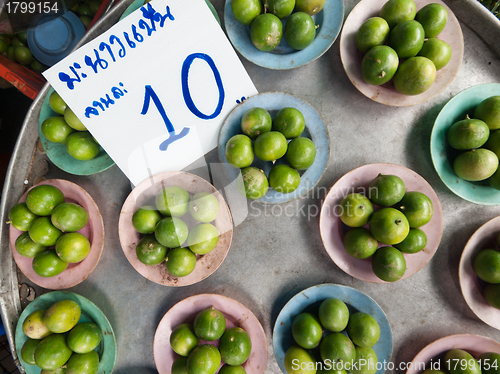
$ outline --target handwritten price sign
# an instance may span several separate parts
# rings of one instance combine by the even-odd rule
[[[217,146],[217,140],[220,128],[226,117],[242,98],[257,94],[256,89],[222,30],[204,0],[155,0],[148,3],[118,23],[109,30],[80,48],[45,72],[44,76],[131,181],[135,186],[151,175],[166,171],[181,170],[192,163]]]

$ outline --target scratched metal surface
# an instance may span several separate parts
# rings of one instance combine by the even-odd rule
[[[200,283],[182,288],[168,288],[149,281],[136,272],[128,262],[120,247],[117,229],[120,209],[131,189],[129,182],[115,165],[103,173],[85,177],[66,174],[45,161],[45,157],[36,147],[40,105],[47,91],[43,91],[28,113],[13,159],[3,194],[1,211],[3,223],[9,209],[22,194],[26,178],[31,185],[41,174],[45,178],[65,178],[79,184],[90,193],[100,208],[106,226],[106,235],[103,255],[94,272],[82,283],[70,289],[92,300],[108,317],[116,334],[118,354],[114,373],[121,374],[156,373],[153,356],[153,337],[158,323],[169,308],[186,297],[202,293],[217,293],[234,298],[249,308],[263,325],[268,341],[269,356],[266,373],[281,373],[272,351],[272,330],[279,311],[292,296],[307,287],[326,282],[337,283],[354,287],[372,297],[387,314],[394,337],[393,362],[409,362],[424,346],[441,337],[458,333],[472,333],[487,336],[500,342],[500,332],[481,322],[469,309],[461,294],[458,279],[458,267],[460,255],[468,239],[479,226],[500,214],[500,207],[479,206],[462,200],[447,189],[434,171],[430,156],[429,142],[432,125],[439,111],[452,96],[473,85],[500,81],[500,61],[488,44],[500,35],[498,26],[487,29],[493,36],[480,38],[472,31],[489,23],[481,18],[484,14],[469,0],[449,0],[448,4],[457,12],[464,34],[465,51],[462,65],[455,80],[446,90],[429,102],[414,107],[396,108],[375,103],[358,92],[348,79],[341,65],[338,39],[321,58],[301,68],[284,71],[272,71],[257,66],[241,58],[259,92],[280,90],[298,95],[312,104],[320,113],[327,124],[331,141],[332,155],[326,172],[316,188],[307,197],[279,206],[254,203],[248,206],[248,216],[238,217],[230,250],[226,259],[215,273]],[[335,181],[350,170],[362,165],[377,162],[395,163],[411,168],[425,178],[434,188],[440,200],[444,215],[444,231],[440,247],[430,263],[410,278],[393,284],[370,284],[352,278],[336,267],[325,251],[319,235],[319,211],[325,194]],[[8,245],[6,224],[0,228],[2,259],[1,263],[0,302],[2,315],[10,332],[15,324],[21,306],[26,304],[26,286],[21,287],[22,297],[20,305],[15,274]],[[93,36],[105,29],[120,16],[115,9],[94,29]],[[212,0],[218,14],[222,20],[224,0]],[[356,4],[357,0],[345,0],[345,17]],[[215,149],[206,156],[208,162],[218,162]],[[220,170],[211,169],[211,177],[219,184]],[[193,172],[210,179],[208,171],[199,169]],[[19,284],[33,285],[18,273]],[[35,286],[36,295],[47,292]],[[127,3],[121,2],[118,6],[124,8]]]

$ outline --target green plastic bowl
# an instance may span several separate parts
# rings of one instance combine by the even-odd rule
[[[488,181],[474,182],[465,181],[457,176],[454,171],[452,165],[452,158],[455,151],[448,145],[446,138],[446,134],[451,125],[456,122],[465,118],[467,113],[471,117],[477,105],[487,98],[493,96],[500,95],[500,84],[496,83],[476,85],[461,92],[455,96],[443,107],[435,121],[430,140],[431,156],[433,163],[438,175],[446,186],[454,193],[465,200],[481,205],[500,205],[500,191],[490,187]]]
[[[56,302],[69,299],[78,303],[82,311],[79,323],[86,322],[94,322],[99,326],[102,332],[102,341],[96,349],[99,355],[100,359],[98,374],[108,374],[112,372],[116,359],[116,342],[113,330],[108,320],[101,310],[96,305],[86,298],[75,293],[64,291],[54,291],[40,296],[31,302],[20,315],[16,328],[15,335],[15,345],[19,360],[27,374],[40,374],[41,369],[34,365],[30,365],[23,361],[20,354],[23,345],[28,338],[22,331],[22,324],[26,317],[33,312],[40,309],[47,309]]]

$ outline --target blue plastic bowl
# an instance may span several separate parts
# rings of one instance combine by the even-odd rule
[[[435,121],[430,140],[431,156],[433,163],[438,175],[446,186],[454,193],[465,200],[482,205],[500,205],[500,192],[489,185],[488,181],[476,182],[472,182],[466,181],[458,177],[453,170],[451,156],[453,150],[447,143],[446,136],[448,129],[457,121],[465,119],[467,113],[471,118],[476,106],[488,97],[500,95],[500,84],[496,83],[476,85],[461,92],[455,96],[443,107]]]
[[[284,363],[285,353],[294,343],[291,327],[294,318],[306,309],[318,307],[322,301],[328,298],[336,298],[342,300],[348,307],[351,313],[362,312],[369,314],[378,322],[381,331],[379,341],[372,347],[376,354],[379,363],[384,363],[389,363],[392,353],[393,340],[392,333],[388,320],[384,312],[376,302],[364,293],[353,288],[346,286],[334,284],[320,284],[301,291],[291,299],[283,308],[279,314],[274,327],[273,336],[273,346],[275,357],[283,373],[287,373]],[[381,369],[377,370],[376,374],[384,374],[385,368],[381,365]]]

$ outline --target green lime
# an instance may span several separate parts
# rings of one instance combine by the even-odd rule
[[[147,235],[141,239],[137,245],[136,250],[136,254],[139,261],[147,265],[156,265],[161,263],[166,259],[167,251],[167,247],[159,243],[156,239],[154,235]]]
[[[297,189],[300,183],[300,175],[298,171],[286,165],[278,164],[273,167],[270,172],[269,177],[269,183],[271,187],[276,191],[285,194],[291,193]]]
[[[343,240],[343,244],[348,254],[355,258],[361,259],[365,259],[370,257],[374,254],[378,247],[378,242],[372,234],[367,228],[362,227],[358,227],[348,231],[345,235]]]
[[[282,157],[286,154],[287,148],[287,141],[285,137],[282,133],[275,131],[272,131],[261,134],[255,141],[254,146],[255,155],[259,158],[264,161],[274,161]]]
[[[16,36],[22,43],[26,44],[27,42],[27,31],[25,30],[23,31],[19,31],[21,32],[16,33]]]
[[[336,298],[328,298],[321,303],[318,311],[318,315],[321,325],[326,329],[333,332],[340,332],[344,330],[348,323],[349,317],[349,311],[347,305],[343,301]]]
[[[299,137],[303,132],[305,128],[305,120],[303,114],[297,109],[291,107],[287,107],[280,110],[276,115],[272,123],[272,129],[283,134],[286,139],[291,139]],[[287,26],[290,21],[288,19]],[[294,13],[295,15],[300,13]]]
[[[56,206],[52,212],[51,217],[51,221],[53,225],[59,229],[64,232],[72,232],[77,231],[83,228],[87,224],[89,217],[88,213],[82,206],[72,203],[63,203]]]
[[[31,239],[36,243],[45,246],[51,246],[55,245],[58,239],[62,234],[62,232],[54,226],[51,222],[50,218],[45,216],[46,217],[40,217],[35,219],[31,225],[28,232]]]
[[[246,372],[244,368],[241,365],[237,366],[231,366],[227,364],[226,364],[222,366],[218,373],[219,374],[246,374]]]
[[[370,231],[377,240],[384,244],[391,245],[399,243],[405,239],[409,232],[410,226],[407,217],[401,212],[393,208],[384,208],[375,212],[370,220],[369,225]]]
[[[188,275],[192,273],[196,266],[196,255],[190,250],[186,248],[177,247],[172,249],[167,253],[166,260],[166,267],[169,273],[175,277],[183,277]]]
[[[487,284],[484,288],[484,296],[489,305],[497,309],[500,309],[500,284]]]
[[[15,46],[10,45],[10,46],[7,47],[7,56],[11,61],[16,62],[17,62],[16,58],[15,57],[14,50],[15,52]]]
[[[492,96],[482,101],[476,108],[474,112],[474,118],[479,119],[485,122],[491,130],[500,129],[500,96]]]
[[[318,364],[316,374],[347,374],[347,371],[343,369],[336,369],[336,363],[327,362],[325,363],[321,361],[316,363]],[[340,368],[344,365],[340,364],[339,366]]]
[[[492,249],[482,249],[477,255],[474,260],[473,265],[474,270],[478,277],[487,283],[496,284],[500,283],[500,251]]]
[[[95,351],[91,351],[84,354],[74,353],[70,358],[66,364],[68,374],[97,374],[99,366],[99,354]]]
[[[18,38],[14,36],[11,40],[11,46],[18,47],[26,47],[26,44],[24,43]]]
[[[196,316],[194,320],[194,329],[196,336],[206,341],[213,341],[217,340],[221,338],[225,331],[226,325],[226,320],[224,315],[220,311],[215,309],[214,307],[210,307],[199,312]]]
[[[86,161],[95,158],[99,152],[99,146],[94,140],[90,133],[85,131],[78,131],[69,135],[66,139],[66,149],[69,155],[78,160]]]
[[[34,58],[31,63],[30,66],[30,68],[34,71],[38,73],[40,73],[46,70],[46,66],[45,66],[37,60]]]
[[[381,9],[379,15],[380,17],[385,19],[391,29],[401,22],[407,20],[413,20],[415,17],[417,8],[414,0],[388,0]]]
[[[67,107],[67,105],[56,91],[53,91],[50,96],[49,99],[49,104],[52,110],[61,115],[64,115],[64,112]]]
[[[355,361],[353,367],[350,371],[351,374],[375,374],[377,371],[377,367],[378,359],[374,350],[370,347],[356,347],[356,354]]]
[[[219,341],[219,348],[222,360],[229,365],[235,366],[243,364],[248,358],[250,356],[252,345],[249,335],[245,330],[239,327],[234,327],[225,331]]]
[[[316,149],[314,144],[312,140],[308,138],[304,137],[297,137],[299,138],[292,139],[288,145],[286,155],[286,159],[292,168],[299,170],[305,170],[311,166],[314,162],[316,154]]]
[[[375,253],[372,258],[372,268],[375,274],[378,278],[387,282],[393,282],[399,280],[404,274],[406,270],[406,262],[402,253],[394,247],[387,246],[385,247],[380,247]]]
[[[177,186],[168,186],[160,190],[156,196],[156,208],[164,215],[175,217],[181,217],[186,213],[188,209],[188,205],[190,198],[189,194],[184,188]]]
[[[41,126],[41,131],[45,138],[50,141],[56,143],[64,143],[69,134],[73,133],[75,131],[67,125],[63,117],[59,116],[51,117],[44,120]]]
[[[179,218],[175,217],[166,217],[159,221],[156,227],[155,232],[155,236],[157,241],[161,244],[165,246],[170,248],[174,248],[178,247],[183,244],[186,240],[188,236],[188,228],[184,221]]]
[[[376,319],[369,314],[361,312],[358,312],[351,315],[346,329],[348,335],[351,340],[356,346],[363,347],[371,347],[375,345],[378,341],[380,337],[380,327]]]
[[[91,0],[89,4],[90,10],[92,15],[94,16],[97,12],[98,11],[101,4],[101,1],[95,0]]]
[[[242,178],[237,178],[237,185],[238,191],[243,194],[249,199],[255,200],[259,199],[267,193],[269,187],[269,183],[267,178],[263,171],[257,168],[253,167],[248,167],[241,170]]]
[[[302,50],[309,46],[313,41],[316,35],[316,27],[314,19],[309,14],[302,12],[295,12],[287,20],[284,30],[284,37],[289,46],[297,50]]]
[[[46,249],[46,246],[41,245],[34,242],[29,236],[29,232],[24,232],[16,239],[15,244],[15,248],[17,252],[21,255],[25,257],[33,258],[37,254],[42,251]]]
[[[187,369],[187,357],[179,356],[174,359],[171,369],[171,374],[188,374]]]
[[[325,4],[326,0],[296,0],[295,2],[295,6],[294,10],[297,11],[304,12],[312,16],[320,12],[323,8]]]
[[[134,227],[139,233],[144,234],[149,234],[154,233],[157,224],[162,218],[161,214],[154,207],[150,206],[143,206],[134,213],[132,217],[132,223]]]
[[[500,154],[500,131],[489,131],[489,136],[486,142],[485,144],[484,142],[483,148],[490,150],[495,153],[499,158]]]
[[[170,338],[170,344],[175,353],[186,357],[197,347],[199,343],[199,339],[195,334],[194,329],[192,325],[188,323],[184,323],[175,327],[172,331]]]
[[[38,216],[31,211],[27,206],[26,202],[22,202],[15,205],[10,209],[8,219],[10,220],[6,223],[9,223],[18,230],[23,231],[27,231],[32,223]]]
[[[417,228],[423,226],[428,223],[431,219],[433,215],[433,205],[431,200],[424,194],[420,192],[416,191],[411,191],[406,193],[402,200],[398,204],[398,209],[405,215],[408,220],[409,224],[411,228]],[[397,244],[395,243],[385,243],[388,244]]]
[[[388,175],[380,174],[368,184],[368,196],[371,202],[377,205],[387,207],[394,205],[401,201],[405,194],[405,185],[403,180],[399,177],[395,175]]]
[[[426,91],[430,88],[434,81],[436,73],[436,68],[433,62],[428,58],[420,56],[416,56],[408,59],[402,63],[394,76],[394,83],[396,90],[405,95],[417,95]]]
[[[447,65],[451,58],[452,52],[451,47],[445,42],[439,39],[434,38],[430,38],[425,41],[423,46],[418,55],[425,57],[431,60],[434,64],[437,70],[441,69]]]
[[[219,202],[216,196],[209,192],[202,192],[195,194],[189,203],[188,208],[191,215],[194,219],[200,222],[207,223],[214,221],[217,217],[220,209]]]
[[[383,45],[387,42],[389,35],[390,28],[386,20],[380,17],[373,17],[366,20],[360,27],[357,32],[356,37],[356,45],[359,51],[364,54],[368,52],[372,48],[376,46]]]
[[[70,232],[72,233],[67,233],[60,236],[55,245],[55,249],[58,256],[64,261],[70,263],[77,263],[82,261],[86,258],[90,251],[91,247],[90,243],[86,236],[80,233],[76,232]]]
[[[265,52],[274,50],[280,43],[283,35],[283,26],[281,21],[278,17],[271,13],[264,13],[266,14],[261,14],[255,18],[250,27],[250,32],[251,40],[255,47],[261,51]]]
[[[78,12],[80,16],[87,16],[92,17],[93,15],[88,4],[82,3],[79,4]]]
[[[50,330],[47,327],[44,322],[44,318],[46,311],[45,309],[40,309],[31,313],[27,316],[23,322],[22,327],[23,333],[27,336],[32,339],[42,339],[52,334]]]
[[[448,13],[446,9],[443,5],[436,3],[430,3],[425,6],[418,11],[414,19],[419,22],[423,27],[425,31],[425,38],[434,38],[439,35],[446,25],[448,17]]]
[[[187,243],[192,252],[196,254],[202,255],[206,254],[210,252],[217,246],[219,239],[219,233],[216,227],[209,223],[199,223],[193,227],[190,231],[187,239]]]
[[[316,374],[316,362],[314,358],[310,352],[296,345],[293,345],[286,351],[284,361],[285,366],[287,374]]]
[[[34,355],[35,350],[41,340],[39,339],[34,339],[28,338],[30,339],[26,340],[22,347],[21,352],[21,357],[27,364],[32,365],[36,365]]]
[[[92,21],[92,18],[88,16],[80,16],[79,18],[83,24],[86,30],[87,29],[88,29]]]
[[[32,266],[33,270],[39,275],[43,277],[52,277],[58,275],[63,272],[67,268],[69,264],[60,259],[54,250],[47,249],[42,251],[35,255],[33,259]]]
[[[231,4],[231,8],[234,16],[236,20],[242,24],[247,26],[251,24],[254,19],[262,12],[262,4],[260,0],[232,0]]]
[[[65,110],[64,111],[64,118],[66,122],[69,126],[75,130],[80,131],[87,131],[86,127],[83,124],[80,120],[71,109],[67,106]]]
[[[494,352],[486,352],[481,354],[478,358],[478,362],[481,368],[482,374],[500,374],[500,353]]]
[[[417,55],[423,46],[425,37],[425,32],[421,24],[414,20],[407,20],[401,22],[391,30],[388,45],[395,50],[399,58],[406,59]]]
[[[72,300],[66,299],[67,300],[62,300],[55,303],[46,311],[44,318],[45,324],[50,331],[58,334],[67,332],[77,325],[81,315],[81,309],[78,303]]]
[[[38,345],[35,351],[34,356],[36,364],[40,369],[49,370],[57,369],[66,363],[73,353],[66,343],[66,336],[62,334],[52,334],[43,339]]]
[[[493,175],[498,168],[499,160],[495,153],[487,149],[480,148],[468,151],[461,154],[453,161],[453,169],[456,175],[461,178],[468,181],[479,181],[487,179]]]
[[[241,122],[241,128],[243,133],[253,140],[263,133],[271,131],[272,127],[272,119],[270,113],[266,109],[258,107],[254,107],[245,112],[242,117]]]
[[[31,52],[28,47],[22,46],[17,46],[19,47],[15,47],[14,52],[15,57],[18,62],[23,65],[28,65],[32,62],[33,58],[33,56]]]
[[[320,353],[321,357],[324,362],[328,361],[331,362],[340,363],[342,369],[348,370],[351,368],[351,364],[354,360],[356,356],[356,350],[354,345],[350,339],[345,335],[339,332],[333,332],[322,339],[320,345]]]
[[[417,228],[411,228],[406,238],[402,242],[395,245],[394,246],[402,252],[405,253],[417,253],[423,250],[427,243],[427,237],[425,233],[421,230]]]
[[[229,164],[236,168],[243,168],[247,167],[251,165],[254,159],[254,153],[252,144],[252,140],[247,136],[242,134],[237,134],[229,139],[226,144],[225,151],[225,156]]]
[[[101,330],[98,325],[92,322],[82,322],[84,323],[79,323],[74,327],[70,331],[67,337],[67,343],[71,350],[77,353],[84,354],[93,351],[100,343],[102,338],[102,334]]]
[[[272,13],[280,19],[282,19],[291,15],[294,9],[295,4],[295,0],[263,0],[264,10],[265,8],[265,13],[268,12]]]
[[[338,213],[341,220],[344,224],[350,227],[360,227],[366,225],[372,216],[373,212],[373,206],[369,199],[363,195],[356,193],[351,193],[343,198],[340,204]]]
[[[55,207],[60,204],[65,202],[64,196],[61,190],[54,186],[50,185],[40,185],[36,186],[29,191],[26,197],[26,204],[28,209],[35,214],[42,216],[46,216],[50,215]]]
[[[363,57],[361,64],[361,69],[363,80],[367,83],[373,85],[381,85],[391,80],[396,72],[399,65],[399,59],[397,54],[391,47],[384,45],[376,46],[369,50]]]
[[[215,374],[220,367],[221,359],[220,353],[217,348],[211,345],[205,344],[197,347],[192,351],[187,360],[187,370],[188,374]]]
[[[8,48],[8,44],[3,40],[0,39],[0,54],[2,54],[6,52]]]
[[[450,127],[446,134],[448,144],[453,148],[460,150],[466,150],[478,148],[487,142],[490,134],[490,131],[486,123],[480,120],[467,118],[467,119],[456,122]]]
[[[446,352],[444,356],[444,366],[446,370],[451,374],[481,374],[481,370],[477,362],[472,355],[464,350],[458,349],[453,349]],[[466,365],[461,365],[461,363],[466,363]]]
[[[318,346],[322,337],[323,330],[319,319],[314,315],[310,313],[300,313],[293,319],[292,326],[292,334],[295,341],[299,346],[306,349],[310,349],[314,348]]]
[[[67,374],[67,368],[65,366],[52,370],[41,370],[40,374]]]

